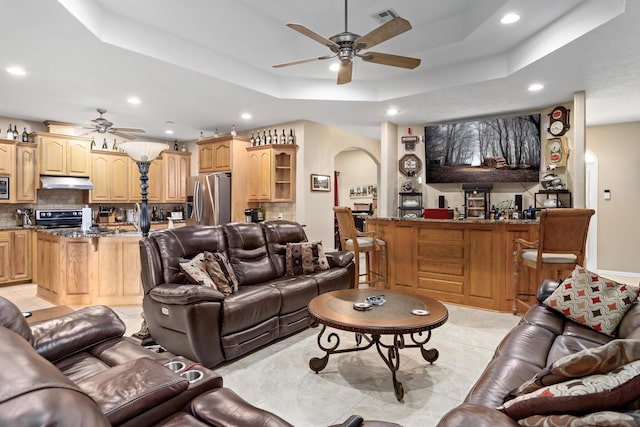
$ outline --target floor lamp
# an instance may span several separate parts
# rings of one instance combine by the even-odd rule
[[[133,141],[119,144],[118,147],[137,163],[140,174],[141,202],[141,209],[138,222],[143,238],[149,236],[150,224],[150,220],[148,210],[148,173],[151,162],[160,156],[161,152],[170,148],[168,144],[162,143],[142,141]],[[143,320],[140,331],[132,335],[141,340],[142,344],[150,342],[151,338],[143,311],[142,316]]]

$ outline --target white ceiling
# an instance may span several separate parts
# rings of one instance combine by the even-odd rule
[[[217,128],[227,132],[234,123],[239,131],[303,119],[315,121],[379,139],[381,122],[387,120],[402,125],[414,125],[513,112],[529,111],[572,100],[575,91],[586,90],[588,125],[640,120],[640,2],[617,0],[350,0],[347,29],[362,36],[380,25],[370,15],[390,7],[411,22],[413,29],[375,47],[374,51],[421,58],[422,63],[415,71],[355,61],[353,83],[337,86],[335,73],[328,70],[330,60],[277,69],[271,65],[330,54],[328,48],[286,27],[287,22],[297,22],[328,38],[344,30],[344,2],[340,0],[57,0],[0,0],[4,18],[0,27],[2,68],[20,64],[28,73],[20,78],[0,71],[0,115],[34,121],[49,120],[87,124],[97,116],[96,107],[107,108],[105,117],[121,127],[144,127],[148,136],[186,141],[196,139],[202,130],[208,136]],[[522,17],[518,23],[506,27],[498,21],[507,12],[518,12]],[[533,81],[546,86],[537,94],[526,91]],[[392,105],[401,113],[390,119],[384,113]],[[141,97],[141,105],[129,105],[127,97]],[[254,118],[248,122],[240,118],[242,112],[250,112]],[[169,127],[175,131],[174,137],[164,133]]]

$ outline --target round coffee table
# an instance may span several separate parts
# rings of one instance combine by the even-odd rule
[[[367,289],[349,289],[326,293],[316,297],[307,305],[312,326],[323,325],[317,339],[318,347],[326,353],[322,358],[315,357],[310,360],[309,367],[317,373],[326,367],[330,355],[365,350],[375,345],[379,355],[391,371],[394,389],[398,401],[403,402],[404,391],[402,383],[397,380],[396,375],[400,365],[399,350],[408,347],[420,348],[422,357],[432,364],[440,356],[436,348],[427,349],[423,346],[431,339],[431,330],[444,324],[448,318],[448,312],[445,306],[436,300],[425,296],[404,294],[387,290]],[[325,331],[327,327],[353,332],[356,334],[356,347],[339,349],[340,341],[339,335],[332,331],[324,338]],[[354,303],[363,303],[368,296],[383,295],[386,302],[381,305],[373,305],[371,309],[361,311],[354,309]],[[381,341],[381,335],[393,335],[392,343],[388,344]],[[414,310],[430,312],[425,315],[412,314]],[[412,344],[406,344],[404,336],[409,334]],[[368,342],[366,346],[361,346],[362,338]],[[323,344],[323,337],[327,344]]]

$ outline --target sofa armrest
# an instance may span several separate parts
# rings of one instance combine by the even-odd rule
[[[31,328],[34,339],[34,348],[42,356],[54,363],[63,358],[89,348],[104,341],[123,336],[126,330],[125,325],[113,310],[104,306],[92,306],[82,308],[72,313],[33,324]]]
[[[437,427],[452,427],[467,426],[482,427],[511,426],[518,427],[519,423],[505,414],[495,409],[475,404],[466,403],[454,408],[444,415],[442,419],[438,422]]]
[[[169,283],[156,286],[149,292],[149,296],[156,302],[167,304],[186,305],[202,302],[219,302],[225,300],[225,295],[215,289],[203,286],[190,284],[173,284]]]
[[[334,251],[325,253],[328,261],[331,268],[335,268],[340,267],[344,268],[348,266],[353,260],[354,256],[353,252],[349,251]]]
[[[559,281],[547,279],[542,282],[538,289],[537,294],[537,299],[540,304],[553,293],[559,285],[560,283]]]

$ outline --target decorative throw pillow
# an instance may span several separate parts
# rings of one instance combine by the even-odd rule
[[[292,276],[305,274],[309,274],[329,269],[329,265],[323,249],[322,242],[316,242],[287,243],[286,252],[286,276]]]
[[[543,301],[545,305],[563,314],[568,318],[595,330],[612,336],[618,325],[637,297],[639,289],[604,278],[588,271],[582,267],[577,266],[569,278],[563,281],[549,297]]]
[[[601,411],[581,416],[567,415],[569,414],[559,415],[534,415],[518,421],[521,426],[528,427],[552,427],[556,426],[571,427],[591,427],[595,426],[604,427],[637,427],[640,422],[638,415],[631,412],[627,413],[623,412],[605,411]]]
[[[237,278],[230,262],[225,254],[220,252],[216,252],[212,254],[218,262],[222,271],[226,278],[230,287],[231,287],[232,292],[237,292],[239,284]]]
[[[543,369],[531,379],[524,383],[514,391],[511,395],[518,396],[532,392],[546,386],[565,381],[570,379],[583,377],[587,375],[604,374],[614,369],[634,361],[640,360],[640,340],[626,339],[617,339],[598,347],[586,349],[563,357]]]
[[[210,252],[204,251],[204,263],[208,274],[216,285],[217,289],[225,295],[228,295],[232,293],[232,289],[227,278],[214,254]]]
[[[188,261],[179,263],[180,268],[190,282],[194,284],[210,287],[217,289],[214,282],[207,272],[204,260],[204,253],[200,253]]]
[[[545,415],[576,413],[585,413],[604,410],[614,409],[634,401],[640,397],[640,361],[635,361],[615,369],[605,374],[597,374],[544,387],[531,393],[517,397],[496,408],[514,419],[518,420],[535,415]]]

